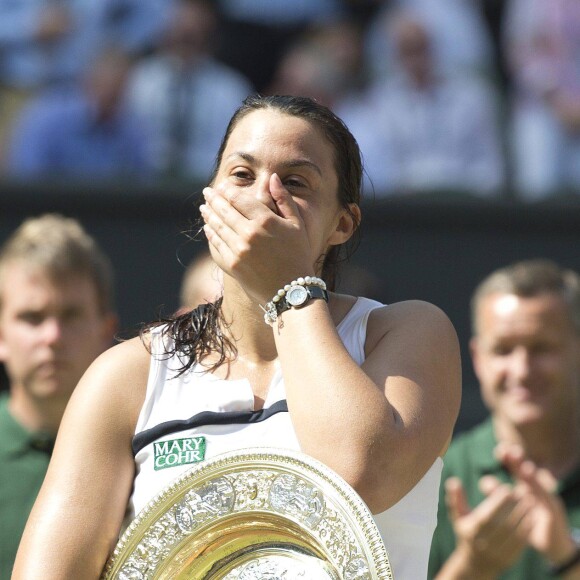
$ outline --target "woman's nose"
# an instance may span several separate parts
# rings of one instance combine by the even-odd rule
[[[274,212],[277,213],[276,205],[272,197],[270,189],[271,173],[265,173],[264,175],[260,176],[260,178],[256,180],[256,199],[268,207]]]

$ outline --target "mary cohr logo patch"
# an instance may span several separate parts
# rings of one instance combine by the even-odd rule
[[[202,436],[168,440],[154,443],[154,469],[159,470],[182,465],[190,464],[203,461],[205,457],[206,443],[206,439]]]

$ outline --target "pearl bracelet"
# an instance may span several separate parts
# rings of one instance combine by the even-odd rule
[[[260,307],[264,312],[264,319],[267,325],[273,326],[282,310],[288,309],[288,306],[285,302],[285,296],[294,286],[303,286],[308,287],[317,286],[326,292],[326,283],[321,278],[314,276],[305,276],[293,280],[282,288],[278,290],[271,300],[264,306],[260,305]]]

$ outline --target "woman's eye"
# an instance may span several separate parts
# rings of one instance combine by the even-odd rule
[[[286,179],[284,182],[285,185],[291,187],[305,187],[305,183],[298,179],[290,178],[291,179]]]
[[[237,170],[232,173],[233,177],[238,178],[236,179],[246,180],[251,178],[251,174],[247,171],[241,170]]]

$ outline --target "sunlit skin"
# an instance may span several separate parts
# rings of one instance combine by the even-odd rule
[[[0,326],[0,359],[4,362],[10,382],[11,399],[10,404],[11,411],[24,425],[31,429],[41,428],[56,431],[59,419],[78,381],[91,362],[111,344],[116,322],[113,315],[101,313],[94,283],[86,277],[74,276],[54,282],[41,270],[29,267],[19,262],[6,265],[3,277],[4,282],[1,289]],[[36,412],[41,407],[45,408],[46,413]],[[46,421],[41,426],[37,421]]]
[[[494,294],[484,298],[479,306],[477,320],[477,335],[471,343],[475,369],[481,384],[482,395],[489,408],[493,411],[499,429],[505,424],[521,428],[551,425],[560,428],[573,414],[578,405],[579,389],[580,339],[572,323],[568,307],[563,298],[555,294],[544,294],[530,298],[503,294]]]

